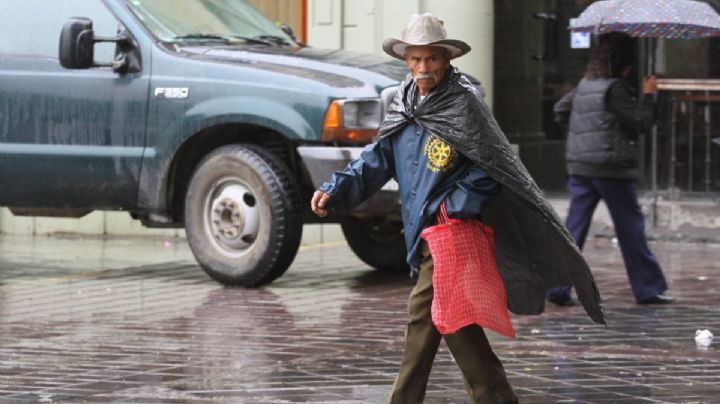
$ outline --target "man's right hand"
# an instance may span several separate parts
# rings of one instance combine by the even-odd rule
[[[658,89],[657,86],[657,80],[655,76],[648,76],[643,79],[643,93],[646,94],[652,94],[656,93]]]
[[[314,213],[320,217],[324,217],[327,215],[327,211],[325,208],[330,199],[329,195],[323,192],[319,191],[315,191],[311,200],[311,208]]]

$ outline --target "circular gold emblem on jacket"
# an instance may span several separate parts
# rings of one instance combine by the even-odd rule
[[[456,153],[452,148],[452,147],[436,136],[430,136],[426,142],[424,151],[428,159],[428,163],[427,165],[428,169],[434,172],[445,171],[452,167],[452,165],[456,157]]]

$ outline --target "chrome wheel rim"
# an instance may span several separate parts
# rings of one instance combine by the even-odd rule
[[[255,190],[245,182],[236,177],[224,177],[215,183],[204,202],[204,227],[209,240],[221,252],[232,259],[246,254],[252,249],[259,234],[261,225],[260,208]]]

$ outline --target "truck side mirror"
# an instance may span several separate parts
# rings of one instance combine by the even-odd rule
[[[91,20],[87,18],[77,17],[73,17],[66,22],[61,31],[59,47],[59,61],[62,66],[69,69],[87,69],[93,66],[94,54],[94,38],[93,25]]]
[[[66,69],[87,69],[93,67],[111,67],[115,73],[125,74],[140,71],[140,54],[137,45],[124,26],[120,25],[116,37],[95,37],[92,20],[82,17],[73,17],[66,22],[61,30],[59,49],[59,63]],[[117,47],[115,58],[111,64],[95,64],[94,59],[94,45],[99,42],[107,42],[116,43]]]

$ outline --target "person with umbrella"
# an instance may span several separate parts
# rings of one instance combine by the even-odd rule
[[[642,102],[638,104],[628,80],[634,61],[634,44],[632,38],[622,33],[609,33],[601,36],[598,45],[594,47],[584,76],[576,88],[557,102],[554,109],[558,123],[569,123],[566,144],[566,161],[569,178],[568,183],[571,200],[566,225],[579,247],[582,248],[590,226],[594,210],[601,199],[605,201],[612,218],[634,296],[638,304],[671,304],[674,299],[664,293],[668,288],[662,269],[647,245],[644,227],[644,218],[639,205],[635,185],[638,174],[639,156],[637,142],[639,133],[650,129],[655,121],[655,107],[652,95],[658,90],[655,76],[644,79]],[[558,305],[572,305],[570,286],[550,289],[547,300]]]
[[[646,75],[653,76],[655,71],[655,51],[658,39],[689,39],[720,37],[720,15],[706,2],[691,0],[600,0],[592,3],[575,19],[570,21],[570,29],[575,32],[590,32],[596,35],[611,33],[623,33],[635,38],[641,38],[645,43]],[[657,125],[653,125],[650,135],[651,139],[651,164],[654,169],[658,168]],[[657,198],[657,172],[653,170],[651,179],[653,220],[656,220]]]
[[[580,247],[583,245],[594,209],[599,199],[605,200],[613,219],[634,294],[639,304],[670,304],[674,299],[664,294],[667,288],[666,281],[657,260],[647,247],[643,217],[637,202],[634,180],[637,176],[637,160],[629,157],[636,156],[636,134],[652,126],[652,165],[657,166],[657,129],[653,124],[654,104],[648,95],[657,91],[655,78],[644,81],[642,105],[636,106],[626,80],[634,53],[628,36],[647,40],[647,71],[651,76],[654,71],[654,48],[657,39],[686,39],[720,37],[720,15],[706,3],[692,0],[603,0],[593,2],[571,23],[570,30],[577,32],[590,32],[603,38],[595,49],[585,77],[574,91],[568,94],[557,103],[555,109],[560,121],[569,121],[568,148],[567,152],[571,205],[566,224]],[[569,287],[551,289],[547,294],[549,301],[562,305],[572,304]],[[653,200],[657,200],[656,178],[652,177]],[[616,160],[615,170],[609,169],[612,157]],[[594,99],[594,113],[576,108],[591,108]],[[593,128],[601,133],[591,136]],[[609,143],[600,144],[603,139]]]

